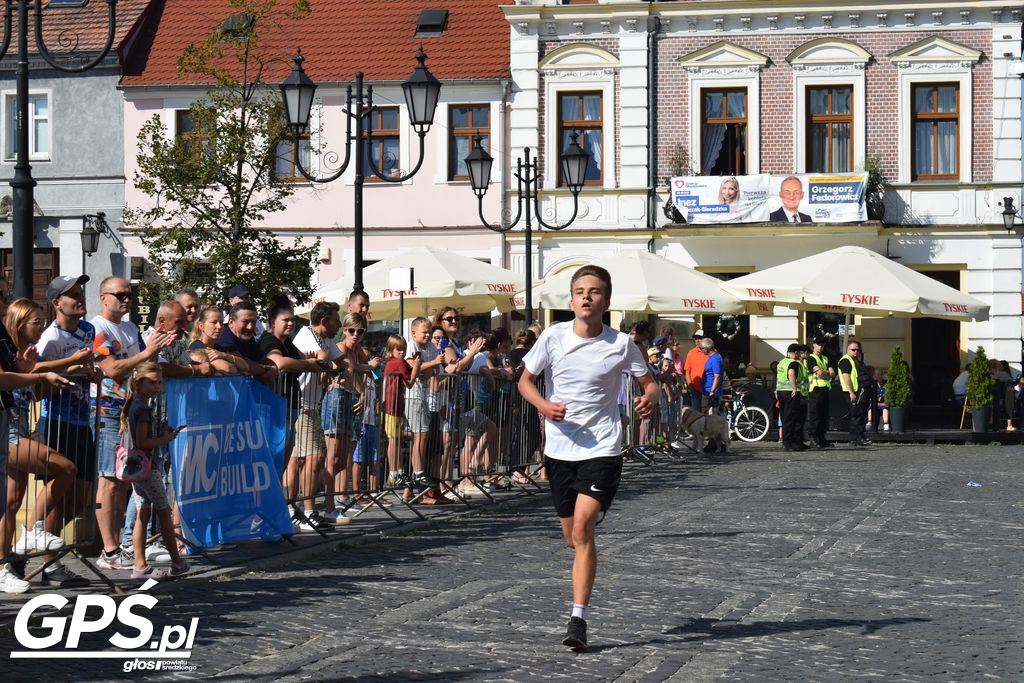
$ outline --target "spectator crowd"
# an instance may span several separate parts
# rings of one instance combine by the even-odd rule
[[[89,583],[61,562],[69,549],[63,536],[70,522],[95,519],[98,571],[130,572],[137,580],[186,574],[191,549],[174,530],[179,523],[167,449],[183,426],[167,424],[160,404],[165,380],[245,374],[286,398],[288,431],[280,483],[291,508],[293,532],[323,533],[374,507],[385,511],[396,505],[446,505],[543,478],[543,420],[515,391],[525,356],[543,331],[535,324],[512,336],[506,329],[465,330],[459,308],[449,306],[410,321],[408,338],[392,334],[376,349],[367,342],[371,304],[366,292],[353,292],[342,305],[325,301],[315,302],[304,321],[285,297],[260,312],[243,284],[229,288],[227,310],[205,303],[195,291],[184,288],[158,306],[153,326],[144,333],[129,319],[134,294],[126,279],[104,278],[91,295],[98,312],[87,320],[87,276],[53,278],[46,290],[48,310],[27,298],[12,301],[7,283],[0,281],[0,427],[8,433],[0,523],[0,592],[25,593],[28,558],[42,560],[41,584],[73,589]],[[852,441],[867,444],[866,430],[889,425],[884,371],[864,365],[860,343],[852,340],[838,363],[824,356],[824,339],[807,346],[793,344],[765,379],[754,367],[740,367],[740,377],[730,379],[730,362],[699,328],[687,342],[666,325],[652,338],[650,323],[638,322],[629,330],[630,339],[640,347],[660,391],[660,402],[651,418],[633,419],[634,384],[624,375],[618,400],[628,447],[682,447],[681,412],[685,406],[702,414],[727,413],[730,394],[742,387],[760,387],[787,450],[805,450],[805,432],[814,447],[827,448],[828,394],[837,383],[848,398]],[[1008,424],[1020,413],[1021,383],[1012,383],[1006,400],[1017,407]],[[33,503],[23,508],[34,476],[37,491]]]

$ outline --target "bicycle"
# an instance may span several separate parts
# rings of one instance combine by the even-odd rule
[[[770,417],[764,409],[756,406],[746,406],[745,401],[745,392],[741,390],[734,390],[730,402],[730,406],[725,415],[728,422],[730,433],[741,440],[747,442],[754,442],[762,440],[768,433],[770,426]]]

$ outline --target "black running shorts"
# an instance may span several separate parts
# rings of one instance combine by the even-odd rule
[[[584,494],[597,500],[600,504],[602,513],[607,511],[618,489],[622,468],[622,456],[617,456],[593,458],[581,461],[568,461],[545,457],[545,465],[554,505],[559,518],[574,517],[576,498],[578,494]]]

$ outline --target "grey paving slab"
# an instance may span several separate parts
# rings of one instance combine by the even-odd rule
[[[186,588],[160,598],[157,625],[200,620],[192,658],[196,672],[131,677],[235,681],[560,680],[645,681],[977,681],[1023,681],[1021,577],[1024,557],[1024,451],[1015,447],[947,446],[887,446],[870,449],[788,454],[774,447],[746,448],[729,458],[695,458],[649,470],[624,482],[619,499],[599,529],[599,573],[589,620],[593,651],[574,655],[558,645],[568,613],[571,558],[545,499],[513,510],[487,512],[374,544],[346,547],[294,564]],[[113,680],[122,676],[117,662],[61,660],[14,664],[15,679]],[[83,644],[102,649],[111,629],[83,638]],[[17,649],[9,634],[0,634],[0,649]]]

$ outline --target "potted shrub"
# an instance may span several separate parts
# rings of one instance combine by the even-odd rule
[[[901,347],[896,345],[891,354],[887,380],[885,386],[885,401],[889,408],[891,431],[896,432],[905,432],[906,418],[911,400],[911,394],[909,368],[902,353]]]
[[[969,374],[967,386],[967,400],[971,408],[973,432],[987,432],[991,423],[993,396],[994,380],[991,376],[986,355],[983,347],[978,347],[976,354],[969,366]]]

